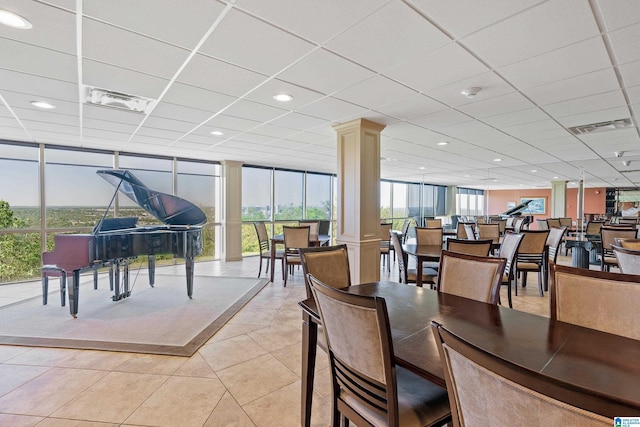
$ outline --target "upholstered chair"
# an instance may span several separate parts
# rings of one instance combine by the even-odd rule
[[[640,275],[640,250],[621,247],[620,246],[612,245],[612,249],[618,262],[618,266],[621,273],[628,274]]]
[[[293,266],[297,265],[301,265],[301,261],[299,253],[299,248],[305,248],[310,246],[310,226],[300,226],[296,227],[290,226],[283,226],[284,241],[285,249],[285,271],[287,271],[284,276],[284,285],[286,288],[288,274],[293,272]]]
[[[458,239],[448,238],[446,244],[446,250],[454,252],[478,256],[489,256],[492,244],[492,240],[478,240]]]
[[[391,240],[397,254],[398,265],[399,267],[399,282],[405,284],[416,283],[417,279],[417,269],[408,267],[408,255],[404,250],[400,241],[400,237],[397,233],[391,232]],[[422,283],[428,283],[434,288],[437,277],[437,270],[430,268],[423,268],[422,277]]]
[[[507,232],[503,237],[498,257],[506,259],[505,269],[501,283],[501,285],[507,285],[508,304],[511,309],[512,307],[512,286],[515,281],[516,259],[519,247],[524,235],[520,233]]]
[[[263,259],[267,259],[265,273],[268,273],[271,256],[271,246],[265,223],[263,222],[253,222],[255,228],[259,244],[260,254],[259,261],[260,259],[258,277],[260,277]],[[276,250],[275,258],[280,260],[282,265],[282,269],[283,281],[285,278],[285,269],[284,250]]]
[[[311,286],[308,279],[308,275],[311,274],[319,280],[328,285],[337,288],[343,288],[351,285],[351,279],[347,247],[344,243],[340,245],[303,248],[299,249],[300,256],[304,275],[307,294],[307,298],[312,298]]]

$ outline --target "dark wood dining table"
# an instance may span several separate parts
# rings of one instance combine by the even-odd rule
[[[348,291],[355,294],[380,296],[385,298],[391,328],[395,363],[443,387],[446,387],[441,361],[431,327],[431,321],[436,321],[479,348],[505,360],[546,376],[554,378],[570,385],[572,391],[566,395],[566,403],[609,417],[620,416],[640,416],[640,341],[562,322],[553,321],[549,318],[438,292],[434,290],[391,282],[375,282],[349,287]],[[312,298],[299,302],[303,316],[302,355],[302,426],[310,426],[318,327],[320,321],[315,302]]]
[[[276,251],[276,245],[284,245],[284,234],[275,235],[275,236],[271,238],[270,259],[270,281],[273,282],[274,280],[274,271]],[[314,246],[323,245],[330,241],[331,238],[330,235],[320,234],[319,235],[310,237],[310,244]]]
[[[406,253],[416,258],[416,286],[422,287],[423,262],[438,262],[440,259],[442,249],[442,245],[427,245],[405,244],[403,246]]]

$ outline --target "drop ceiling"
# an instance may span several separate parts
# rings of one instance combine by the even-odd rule
[[[336,173],[336,141],[332,125],[361,117],[382,123],[381,174],[383,178],[490,189],[540,188],[556,180],[576,181],[583,176],[587,186],[633,187],[639,184],[640,152],[640,2],[633,0],[348,0],[239,0],[233,1],[197,0],[0,0],[0,8],[20,14],[34,25],[29,31],[0,26],[0,139],[217,160],[239,160],[249,164]],[[157,100],[144,114],[85,103],[85,85]],[[629,118],[632,126],[607,131],[574,135],[568,128]],[[37,99],[57,106],[52,110],[41,110],[30,104]],[[459,93],[470,86],[482,88],[473,99]],[[284,104],[273,99],[276,93],[289,93],[294,99]]]

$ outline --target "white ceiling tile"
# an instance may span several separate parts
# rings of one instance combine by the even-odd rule
[[[493,116],[521,110],[529,109],[534,106],[532,103],[519,93],[514,92],[508,94],[460,106],[458,109],[463,112],[474,117],[481,118]]]
[[[278,75],[279,79],[320,92],[324,94],[330,94],[346,87],[373,76],[372,72],[323,49],[318,49]]]
[[[237,99],[233,97],[209,90],[176,82],[174,82],[163,98],[163,101],[170,103],[207,111],[212,114],[219,111],[233,103]]]
[[[325,96],[325,95],[315,91],[277,79],[271,79],[258,87],[246,96],[245,99],[280,108],[285,108],[290,110],[294,110],[317,100]],[[273,98],[276,94],[288,94],[292,96],[292,100],[284,103]]]
[[[611,67],[610,60],[601,37],[596,37],[584,41],[500,68],[499,72],[506,79],[520,88],[528,88],[558,81]]]
[[[276,126],[271,124],[264,124],[256,128],[251,131],[252,133],[270,137],[275,138],[281,139],[289,136],[296,133],[295,130],[288,128],[280,126]]]
[[[78,116],[78,103],[72,101],[58,100],[42,97],[37,97],[30,94],[26,94],[7,91],[3,91],[2,95],[7,102],[15,111],[19,111],[19,109],[27,109],[41,112],[45,118],[48,114],[52,115],[63,114]],[[57,108],[50,110],[43,110],[30,104],[33,101],[49,101]]]
[[[154,109],[151,117],[159,117],[179,120],[185,122],[200,123],[208,119],[213,115],[212,112],[202,110],[183,106],[166,102],[160,102]]]
[[[209,37],[200,50],[203,53],[224,61],[265,74],[273,74],[283,69],[308,52],[313,51],[314,45],[290,34],[269,24],[236,10],[231,10],[218,26],[213,34]]]
[[[625,106],[626,102],[622,93],[620,90],[612,91],[580,98],[551,104],[545,106],[543,109],[553,116],[560,117],[601,110],[617,107]]]
[[[459,111],[452,109],[449,109],[440,111],[422,116],[411,120],[412,123],[431,129],[440,130],[452,125],[473,120],[473,118]]]
[[[621,65],[618,68],[622,76],[624,83],[627,87],[636,86],[640,85],[640,61],[636,61],[627,64]]]
[[[287,110],[282,109],[263,104],[245,100],[240,100],[232,105],[224,111],[225,114],[259,122],[267,122],[281,116],[287,114]]]
[[[627,91],[630,101],[631,104],[640,104],[640,86],[634,86],[636,87],[629,88]]]
[[[158,77],[90,60],[83,59],[83,69],[82,84],[127,94],[146,97],[153,99],[157,99],[167,85],[169,81],[165,79]]]
[[[640,9],[636,0],[617,0],[613,1],[609,0],[597,0],[597,6],[600,10],[607,30],[612,31],[631,24],[634,24],[640,21]]]
[[[84,104],[82,107],[83,109],[83,116],[86,118],[90,118],[118,123],[125,123],[135,125],[137,126],[144,118],[143,114],[107,107]]]
[[[415,92],[410,93],[407,97],[396,99],[387,104],[379,106],[373,109],[389,116],[396,117],[403,120],[409,120],[428,114],[447,109],[447,106],[422,94]]]
[[[543,3],[464,38],[462,42],[477,53],[480,57],[494,67],[501,67],[590,38],[597,36],[599,32],[588,2],[560,1],[552,1]]]
[[[535,87],[524,89],[523,93],[533,100],[536,104],[542,106],[562,101],[565,101],[582,97],[615,90],[620,88],[616,75],[612,67],[571,78]]]
[[[356,115],[361,115],[366,114],[367,110],[359,106],[345,102],[335,98],[330,97],[326,97],[304,107],[298,110],[300,113],[324,119],[330,121],[340,121],[348,117]]]
[[[257,86],[265,80],[265,76],[200,54],[193,57],[189,63],[178,77],[177,81],[190,85],[233,96],[241,96]]]
[[[262,124],[259,122],[242,118],[222,114],[215,117],[206,124],[212,127],[225,129],[229,129],[234,130],[240,132],[244,132],[254,128]]]
[[[449,106],[456,107],[481,101],[514,92],[516,90],[502,78],[492,71],[473,76],[472,78],[459,81],[452,84],[427,91],[427,95]],[[468,98],[460,93],[462,90],[471,87],[477,87],[482,88],[475,98]]]
[[[164,78],[171,78],[187,58],[189,51],[137,34],[90,19],[84,18],[83,23],[83,57],[89,59]]]
[[[326,124],[326,120],[310,116],[297,113],[289,113],[286,115],[278,118],[272,121],[271,124],[285,127],[290,129],[303,130],[309,129],[324,124]]]
[[[337,92],[331,96],[358,105],[365,105],[373,109],[378,109],[378,107],[415,94],[417,92],[381,75],[377,75]]]
[[[237,7],[256,15],[265,20],[314,42],[323,43],[337,35],[376,10],[390,0],[353,0],[346,2],[339,0],[327,0],[319,2],[314,0],[301,0],[293,2],[286,0],[271,0],[267,2],[260,0],[240,0],[235,3]]]
[[[13,12],[29,20],[33,26],[30,30],[17,30],[4,25],[0,27],[0,37],[14,40],[70,54],[76,54],[75,14],[55,7],[33,1],[15,0],[4,0],[2,4],[2,8]]]
[[[483,121],[493,126],[500,128],[530,123],[545,120],[550,117],[538,108],[529,108],[527,109],[505,113],[484,118]]]
[[[417,56],[443,46],[450,42],[451,39],[403,2],[390,2],[385,6],[326,44],[327,48],[343,56],[352,58],[357,62],[376,71],[383,71],[390,67],[405,61],[407,57]]]
[[[612,45],[616,60],[618,64],[623,64],[639,60],[640,58],[640,53],[638,47],[638,40],[640,40],[640,24],[635,24],[610,33],[608,34]]]
[[[0,37],[0,52],[11,52],[0,57],[0,68],[70,82],[77,82],[77,65],[75,56],[32,45],[11,40]]]
[[[458,0],[454,2],[435,0],[410,0],[416,7],[431,20],[443,27],[455,37],[460,38],[504,19],[510,16],[521,12],[541,2],[543,0],[494,0],[490,2],[480,2],[476,0]]]
[[[388,69],[384,74],[419,91],[426,93],[433,89],[472,77],[489,71],[485,66],[457,44],[452,43],[444,47],[430,53],[413,58],[397,66]]]
[[[17,89],[22,89],[27,91],[26,93],[40,97],[53,100],[78,101],[78,91],[77,84],[13,71],[0,69],[0,91],[14,91]]]
[[[111,0],[107,2],[99,0],[83,0],[83,15],[91,17],[154,38],[179,45],[192,50],[223,10],[224,6],[221,2],[206,0],[191,0],[179,3],[179,11],[176,10],[176,2],[172,0],[137,0],[133,2],[126,0]]]

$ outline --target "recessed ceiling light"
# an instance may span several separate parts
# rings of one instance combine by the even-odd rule
[[[32,25],[29,21],[22,17],[14,13],[4,10],[0,10],[0,23],[14,28],[21,29],[31,29]]]
[[[558,176],[554,176],[553,179],[558,179],[559,177]]]
[[[418,169],[422,170],[425,170],[425,167],[423,166]]]
[[[463,89],[460,93],[468,98],[474,98],[481,89],[480,87],[471,87],[469,88]]]
[[[532,169],[531,171],[532,173],[536,173],[538,171],[536,169]]]
[[[293,98],[291,95],[283,93],[279,94],[275,94],[273,98],[278,101],[281,102],[288,102],[292,100]]]
[[[503,160],[500,158],[496,158],[492,160],[495,162],[499,162]]]
[[[43,109],[54,109],[57,108],[53,105],[47,102],[43,101],[32,101],[31,104],[36,107]]]
[[[212,131],[210,132],[211,134],[216,136],[220,136],[224,135],[224,133],[220,131],[219,131],[215,130],[217,131]]]
[[[444,141],[441,141],[437,143],[437,145],[442,146],[448,145],[448,142]]]

